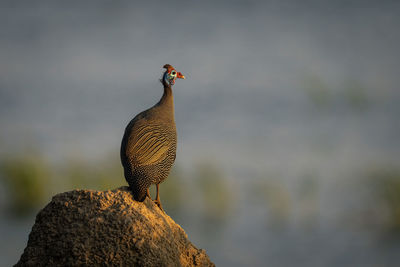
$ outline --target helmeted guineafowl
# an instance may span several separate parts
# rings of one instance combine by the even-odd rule
[[[149,188],[152,184],[156,184],[157,192],[155,202],[162,210],[159,194],[159,184],[168,177],[171,168],[176,156],[177,136],[174,115],[174,106],[173,101],[172,86],[177,78],[186,79],[183,75],[175,70],[171,65],[167,64],[162,67],[166,69],[161,80],[164,88],[164,92],[162,97],[158,103],[151,108],[144,111],[135,116],[126,127],[122,141],[120,154],[126,180],[136,200],[141,202],[145,200],[146,196],[150,198]]]

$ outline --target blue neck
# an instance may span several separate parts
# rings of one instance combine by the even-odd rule
[[[167,77],[168,77],[168,73],[166,72],[165,72],[162,79],[161,80],[162,83],[164,88],[164,92],[162,97],[158,103],[157,102],[156,106],[173,106],[172,86]]]
[[[168,72],[166,71],[163,76],[163,80],[162,78],[164,86],[169,86],[169,87],[171,86],[170,82],[167,77],[168,77]]]

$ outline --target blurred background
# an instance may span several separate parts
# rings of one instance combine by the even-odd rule
[[[39,1],[1,1],[0,15],[0,266],[9,266],[17,262],[24,249],[37,212],[57,193],[77,189],[109,190],[126,184],[119,159],[119,148],[125,126],[134,115],[156,103],[162,95],[161,77],[163,64],[169,63],[188,78],[174,85],[176,121],[178,130],[178,149],[176,163],[170,176],[161,186],[161,200],[168,214],[185,229],[191,241],[205,250],[218,266],[397,266],[400,260],[400,77],[400,3],[396,1],[187,1]]]

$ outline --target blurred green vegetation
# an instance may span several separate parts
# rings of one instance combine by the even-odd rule
[[[355,80],[349,80],[345,82],[344,89],[344,98],[350,107],[356,110],[362,111],[368,108],[370,101],[367,95],[366,89],[359,81]]]
[[[160,185],[160,198],[164,209],[173,217],[179,216],[182,211],[183,205],[187,196],[185,192],[185,188],[183,176],[183,171],[176,166],[175,165],[172,169],[170,174],[166,180]],[[153,184],[150,189],[150,193],[153,200],[156,196],[156,188]]]
[[[306,93],[311,102],[318,108],[325,108],[329,106],[331,104],[333,95],[332,96],[332,91],[324,81],[319,77],[315,75],[313,75],[305,78],[303,82]]]
[[[7,190],[9,202],[9,210],[13,215],[20,216],[27,215],[44,203],[46,199],[49,188],[50,170],[47,162],[39,155],[35,156],[25,155],[26,156],[9,158],[5,159],[0,162],[0,173]]]
[[[300,223],[305,227],[312,228],[317,223],[318,211],[320,199],[320,194],[319,196],[320,188],[320,181],[318,178],[317,172],[314,170],[309,170],[304,172],[302,176],[300,176],[296,189],[295,193],[295,197],[297,200],[296,207]]]
[[[265,175],[256,181],[253,185],[252,194],[255,201],[254,204],[256,205],[258,203],[268,211],[267,218],[267,225],[276,228],[280,228],[285,227],[288,223],[292,212],[293,206],[293,201],[292,196],[287,187],[281,180],[279,175]]]
[[[369,170],[368,176],[373,190],[373,195],[377,202],[376,206],[380,208],[380,214],[386,215],[385,225],[383,225],[385,229],[389,230],[390,232],[400,234],[400,169],[392,166],[387,167],[383,168],[382,167]]]
[[[160,193],[162,202],[168,214],[178,219],[183,214],[191,213],[195,223],[200,226],[208,227],[212,226],[213,234],[219,232],[233,214],[242,211],[233,209],[244,204],[249,208],[261,210],[265,210],[266,225],[274,227],[284,227],[294,221],[304,227],[310,228],[318,224],[319,205],[321,201],[320,191],[321,187],[319,174],[312,168],[299,173],[294,183],[286,180],[281,175],[273,174],[262,175],[256,179],[252,179],[236,188],[235,179],[229,179],[214,161],[202,161],[192,168],[184,171],[175,165],[170,175],[160,186]],[[63,161],[51,162],[38,152],[32,151],[14,156],[0,157],[0,185],[4,187],[6,194],[6,203],[1,207],[6,207],[9,214],[22,218],[36,213],[54,194],[78,188],[82,189],[109,190],[126,185],[118,155],[110,155],[94,162],[75,156]],[[400,233],[400,169],[393,167],[366,167],[362,173],[356,175],[369,179],[355,179],[354,190],[359,190],[363,185],[369,188],[368,200],[362,203],[367,220],[377,222],[370,225],[378,225],[386,231]],[[151,190],[152,197],[155,198],[155,186]],[[365,224],[365,219],[360,219],[357,224]],[[245,201],[240,204],[239,199]],[[354,212],[355,216],[360,213]]]
[[[398,236],[400,232],[400,169],[394,166],[378,167],[372,164],[361,169],[359,173],[353,173],[347,177],[338,178],[338,182],[332,190],[336,192],[355,192],[354,198],[346,196],[337,202],[345,201],[338,208],[337,218],[340,225],[344,227],[354,227],[358,230],[362,229],[368,231],[380,232]],[[298,174],[295,180],[290,181],[290,186],[282,176],[277,174],[268,174],[262,175],[251,184],[251,205],[259,207],[266,210],[266,225],[277,229],[282,228],[294,222],[306,230],[318,226],[321,200],[323,202],[323,195],[321,195],[322,181],[317,170],[310,169]],[[350,220],[342,221],[346,218]]]
[[[122,168],[117,156],[113,157],[109,156],[94,163],[89,162],[86,160],[77,158],[71,159],[64,163],[57,175],[60,178],[56,179],[64,181],[66,187],[73,189],[74,188],[101,190],[107,190],[115,188],[125,184],[125,180],[123,178],[123,173]]]
[[[348,79],[338,86],[334,86],[323,80],[320,76],[314,75],[308,75],[303,80],[303,87],[310,102],[318,109],[328,109],[338,107],[347,107],[354,111],[365,111],[371,103],[370,99],[368,96],[366,87],[358,80]]]
[[[108,190],[124,185],[125,181],[123,178],[122,168],[119,162],[108,157],[101,160],[95,163],[91,163],[84,159],[76,158],[56,163],[51,163],[43,157],[41,153],[34,151],[30,151],[16,155],[4,157],[0,159],[0,178],[7,194],[7,205],[9,214],[19,217],[24,217],[36,212],[49,200],[51,196],[57,193],[78,188],[83,189]]]
[[[275,173],[267,173],[259,176],[252,184],[251,193],[252,205],[257,206],[266,211],[266,226],[274,228],[276,230],[283,229],[294,222],[305,229],[311,229],[316,226],[318,220],[319,204],[321,200],[319,192],[320,190],[319,177],[313,169],[304,171],[297,176],[295,181],[288,182],[282,175]]]
[[[230,213],[233,199],[231,194],[235,192],[230,191],[231,186],[228,181],[226,181],[221,169],[217,168],[216,165],[210,162],[200,162],[195,168],[194,173],[196,190],[200,193],[202,203],[203,213],[211,223],[219,223],[228,218],[228,214]]]
[[[94,162],[76,155],[72,156],[65,160],[54,162],[47,160],[37,152],[28,152],[0,158],[0,185],[4,186],[7,193],[5,205],[10,214],[19,217],[27,216],[35,213],[46,204],[54,194],[75,189],[110,190],[127,184],[123,175],[123,170],[118,155],[110,155]],[[218,222],[225,218],[231,207],[231,198],[228,185],[221,172],[215,164],[210,163],[198,165],[194,170],[184,172],[175,165],[168,178],[160,185],[160,197],[165,209],[170,215],[178,217],[185,206],[197,212],[199,207],[205,218],[211,222]],[[155,185],[150,188],[153,200],[156,194]],[[194,182],[187,182],[194,179]]]

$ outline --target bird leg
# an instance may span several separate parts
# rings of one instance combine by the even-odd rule
[[[149,188],[147,188],[146,196],[151,200],[152,200],[152,199],[150,195]]]
[[[159,195],[159,184],[156,184],[156,190],[157,188],[156,193],[157,191],[156,196],[156,200],[155,198],[154,202],[164,213],[164,211],[162,207]]]

